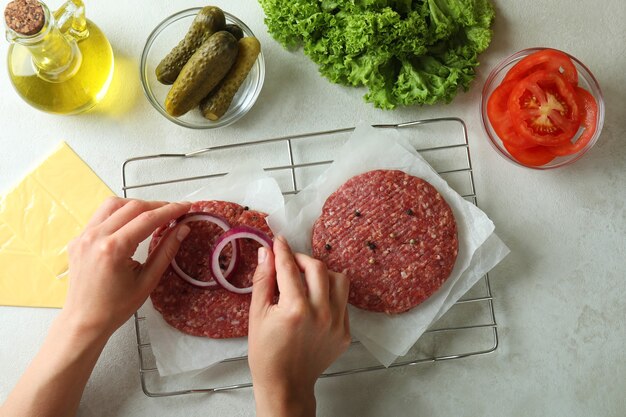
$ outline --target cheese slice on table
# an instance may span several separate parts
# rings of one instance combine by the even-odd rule
[[[68,279],[58,278],[51,272],[28,246],[15,235],[6,223],[0,222],[0,305],[52,307],[61,307],[67,290]]]
[[[67,289],[68,279],[66,272],[68,267],[67,244],[80,233],[93,213],[106,198],[114,194],[64,141],[46,160],[23,179],[19,184],[0,200],[0,305],[43,307],[62,307]]]

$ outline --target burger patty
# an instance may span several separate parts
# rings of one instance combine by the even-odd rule
[[[313,255],[326,263],[329,269],[345,273],[350,281],[349,303],[364,310],[394,314],[405,312],[423,302],[439,288],[451,274],[458,252],[457,228],[452,210],[438,191],[429,182],[396,170],[374,170],[351,178],[329,197],[324,204],[321,215],[314,224],[312,236]]]
[[[221,287],[199,288],[185,281],[169,266],[162,276],[158,285],[150,296],[155,309],[160,312],[167,323],[179,330],[190,335],[214,338],[225,338],[242,337],[247,335],[251,294],[235,294]],[[183,242],[176,256],[176,261],[180,268],[195,279],[203,281],[212,280],[210,269],[210,257],[213,246],[224,231],[217,225],[204,221],[186,223],[191,229],[189,234]],[[235,203],[219,201],[200,201],[192,204],[190,212],[205,212],[225,218],[232,227],[244,225],[259,229],[272,238],[272,234],[265,220],[266,214],[243,207]],[[259,243],[249,240],[238,240],[239,254],[237,265],[229,281],[237,287],[248,287],[252,285],[252,277],[256,268]],[[170,228],[166,225],[155,231],[148,250],[152,251],[159,241]],[[226,267],[230,260],[231,249],[229,244],[224,250],[219,263]]]

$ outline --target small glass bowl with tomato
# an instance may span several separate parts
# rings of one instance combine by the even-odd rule
[[[586,66],[576,58],[564,52],[549,48],[529,48],[513,54],[498,65],[490,74],[483,88],[480,110],[484,129],[493,146],[505,159],[522,166],[535,169],[549,169],[568,165],[582,157],[597,141],[602,130],[605,109],[601,91],[596,79]]]

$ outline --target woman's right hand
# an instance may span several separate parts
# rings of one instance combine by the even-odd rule
[[[347,349],[351,342],[347,306],[349,282],[345,275],[327,270],[326,266],[320,261],[303,254],[293,253],[284,238],[279,237],[274,240],[273,250],[259,249],[259,263],[253,279],[253,290],[250,311],[249,340],[249,360],[257,406],[257,416],[315,416],[314,385],[319,376],[342,353]],[[278,302],[273,303],[278,290],[280,294]]]

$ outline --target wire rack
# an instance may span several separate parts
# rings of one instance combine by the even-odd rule
[[[185,153],[167,153],[130,158],[122,164],[123,197],[148,198],[161,198],[175,189],[178,194],[170,199],[180,198],[198,187],[198,182],[206,182],[227,174],[232,163],[244,163],[248,159],[273,161],[263,169],[277,180],[285,196],[296,194],[315,178],[332,160],[355,127],[301,134],[211,147]],[[486,354],[495,351],[498,346],[498,333],[489,278],[486,274],[480,281],[422,336],[408,354],[397,359],[389,368],[396,368]],[[457,192],[470,202],[477,203],[466,125],[460,118],[448,117],[395,124],[372,125],[381,129],[397,129]],[[202,393],[209,394],[252,386],[246,356],[229,358],[201,373],[164,377],[159,376],[146,327],[146,318],[140,309],[134,316],[139,362],[139,371],[143,392],[150,397],[162,397]],[[387,369],[375,361],[359,342],[354,341],[350,348],[322,377],[326,378]]]

